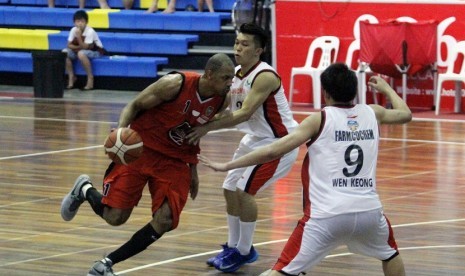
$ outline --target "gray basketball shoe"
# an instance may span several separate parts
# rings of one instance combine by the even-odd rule
[[[89,271],[87,275],[88,276],[117,276],[117,275],[113,273],[111,261],[106,261],[105,259],[103,260],[97,261]]]
[[[83,203],[85,199],[83,194],[81,190],[84,184],[91,183],[90,176],[83,174],[78,177],[75,182],[73,187],[69,193],[63,198],[61,205],[61,216],[65,221],[69,221],[73,219],[77,212],[79,207]]]

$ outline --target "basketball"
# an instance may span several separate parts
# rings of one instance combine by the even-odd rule
[[[111,160],[117,164],[122,164],[126,165],[134,161],[140,157],[143,151],[143,144],[142,140],[140,136],[135,130],[128,128],[118,128],[110,133],[106,139],[104,145],[105,153]]]

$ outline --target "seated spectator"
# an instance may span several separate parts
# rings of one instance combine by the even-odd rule
[[[54,8],[55,6],[55,0],[48,0],[48,7],[50,8]],[[84,9],[85,0],[79,0],[79,7],[80,9]]]
[[[98,2],[101,10],[102,9],[111,9],[111,8],[108,4],[107,0],[98,0]],[[122,0],[124,8],[127,9],[131,9],[133,6],[134,0]],[[85,3],[85,0],[79,0],[81,6],[81,2]],[[83,7],[84,5],[84,4],[82,5]]]
[[[77,79],[73,69],[73,60],[79,59],[87,75],[87,82],[83,90],[92,90],[94,86],[94,79],[90,59],[97,58],[103,55],[105,52],[103,45],[94,29],[87,25],[88,21],[88,14],[83,10],[79,10],[74,13],[73,19],[74,25],[69,34],[67,48],[63,49],[63,52],[67,53],[66,64],[66,69],[69,79],[67,89],[72,89]]]
[[[174,13],[176,9],[175,7],[176,5],[176,0],[169,0],[169,2],[167,8],[162,12],[165,13]],[[153,0],[153,1],[150,7],[148,8],[147,13],[151,13],[159,11],[158,10],[158,0]]]
[[[100,8],[103,9],[110,9],[106,0],[98,0]],[[123,0],[123,3],[126,9],[130,9],[132,6],[133,0]],[[50,8],[54,8],[55,6],[55,0],[48,0],[48,7]],[[85,7],[85,0],[79,0],[79,9],[84,9]],[[130,5],[129,8],[126,8],[126,2],[131,2],[127,4]]]
[[[213,0],[199,0],[197,1],[198,3],[198,11],[201,12],[203,11],[204,3],[206,2],[209,12],[214,12],[213,4]]]
[[[98,0],[99,5],[100,9],[111,9],[109,5],[108,4],[107,0]],[[131,9],[133,5],[134,0],[121,0],[123,1],[123,5],[125,9]],[[79,0],[79,9],[84,9],[85,7],[85,0]],[[52,8],[55,7],[55,0],[48,0],[48,7]]]
[[[109,5],[108,4],[107,0],[98,0],[99,5],[100,9],[111,9]],[[132,0],[128,0],[130,1],[130,4],[129,8],[126,8],[126,0],[123,0],[123,4],[126,9],[128,9],[132,8]],[[81,1],[83,4],[82,6],[84,6],[85,0],[79,0],[79,1],[81,7]]]

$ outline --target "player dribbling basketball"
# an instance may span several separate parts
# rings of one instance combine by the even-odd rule
[[[226,98],[234,76],[234,64],[226,54],[216,54],[207,61],[204,75],[188,72],[171,72],[146,88],[124,108],[120,116],[118,127],[130,127],[139,133],[144,143],[144,150],[142,156],[126,166],[112,163],[107,170],[103,182],[103,194],[99,193],[92,185],[90,178],[86,175],[81,175],[76,181],[71,191],[63,200],[61,212],[63,219],[68,221],[74,217],[80,205],[87,200],[96,214],[103,218],[109,224],[115,226],[125,223],[140,199],[145,185],[149,185],[152,201],[152,218],[150,222],[134,234],[129,241],[94,264],[87,275],[114,275],[112,266],[141,252],[167,232],[173,230],[178,226],[180,214],[190,194],[194,200],[198,192],[197,155],[200,150],[199,146],[185,143],[184,138],[191,127],[208,122],[217,113],[227,106]]]

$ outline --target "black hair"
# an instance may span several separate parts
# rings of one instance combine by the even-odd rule
[[[339,102],[348,103],[352,101],[355,97],[357,93],[357,78],[354,72],[344,63],[337,62],[339,63],[334,63],[324,70],[320,77],[321,83],[323,88],[331,97],[334,101]]]
[[[79,10],[75,12],[73,16],[73,21],[74,21],[78,20],[83,19],[87,22],[88,22],[88,13],[87,15],[86,11],[82,10]]]
[[[254,23],[245,23],[240,26],[239,32],[242,33],[252,35],[254,36],[254,43],[261,48],[265,49],[266,46],[268,42],[268,36],[265,30],[261,27]]]

